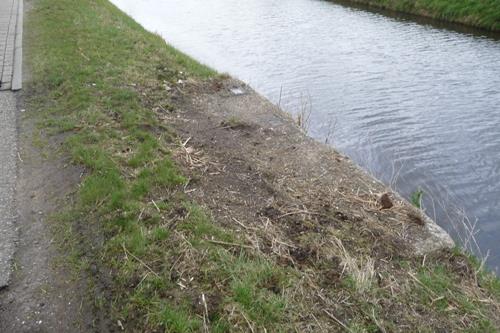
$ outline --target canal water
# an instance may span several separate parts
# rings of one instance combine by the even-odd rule
[[[247,83],[290,113],[311,112],[310,135],[319,140],[331,143],[363,167],[407,197],[420,188],[424,192],[425,211],[456,238],[461,238],[476,254],[489,252],[488,266],[497,271],[500,264],[500,37],[479,32],[458,31],[456,27],[430,24],[319,0],[112,0],[115,4],[149,30],[160,34],[171,44],[200,61],[222,72],[227,72]]]

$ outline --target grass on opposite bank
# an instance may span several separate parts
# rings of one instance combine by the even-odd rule
[[[99,309],[109,314],[111,325],[122,326],[128,331],[153,332],[220,332],[251,331],[260,332],[338,330],[353,332],[404,331],[407,327],[430,331],[439,328],[446,330],[494,331],[498,322],[495,313],[500,295],[499,281],[484,272],[473,274],[478,267],[459,251],[426,258],[423,266],[420,258],[393,261],[383,267],[376,266],[373,260],[349,253],[340,240],[355,231],[320,236],[340,239],[333,255],[317,255],[317,261],[303,268],[285,264],[271,253],[264,253],[249,246],[244,234],[219,225],[203,208],[188,200],[182,189],[186,181],[171,157],[179,139],[153,112],[155,96],[167,94],[165,84],[173,86],[180,80],[196,80],[217,79],[217,74],[165,44],[161,38],[149,33],[105,0],[38,0],[28,17],[27,36],[29,63],[32,75],[28,105],[44,130],[51,135],[65,135],[64,151],[70,154],[75,163],[85,166],[86,171],[72,206],[58,215],[59,233],[66,235],[65,246],[76,249],[78,268],[88,272],[96,290],[89,290]],[[316,235],[304,234],[303,244],[319,243]],[[365,256],[364,239],[350,239]],[[472,278],[478,278],[476,285],[468,284]],[[454,267],[463,267],[463,271],[454,271]]]
[[[493,31],[500,31],[500,1],[496,0],[342,0],[348,2],[359,3],[381,8],[386,9],[394,10],[406,13],[414,14],[437,19],[445,21],[459,23]]]

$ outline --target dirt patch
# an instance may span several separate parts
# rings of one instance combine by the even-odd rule
[[[93,332],[97,330],[84,279],[74,275],[68,267],[64,265],[64,256],[56,244],[50,220],[51,214],[60,211],[67,203],[80,180],[82,169],[71,165],[67,157],[56,155],[62,138],[54,138],[45,148],[33,147],[34,135],[38,130],[28,112],[22,114],[19,124],[19,142],[20,158],[16,200],[18,208],[17,226],[19,234],[19,240],[14,258],[14,272],[9,286],[0,291],[0,332]]]
[[[147,106],[155,111],[160,121],[173,127],[180,142],[172,144],[173,155],[189,180],[183,190],[193,201],[203,205],[211,213],[216,224],[236,233],[247,249],[251,248],[286,269],[291,268],[303,275],[304,284],[295,288],[304,292],[300,304],[314,304],[313,318],[299,318],[296,328],[300,331],[314,331],[322,327],[337,327],[340,321],[363,321],[359,311],[348,305],[354,302],[362,309],[367,303],[361,295],[367,290],[372,290],[372,305],[381,309],[379,315],[389,322],[406,324],[415,322],[421,317],[430,318],[433,327],[439,327],[438,315],[417,302],[387,312],[373,290],[392,293],[387,297],[395,299],[398,292],[406,294],[416,293],[422,282],[413,279],[407,266],[423,267],[427,256],[436,253],[443,255],[453,244],[448,235],[431,220],[385,186],[368,175],[345,156],[330,148],[307,137],[289,116],[241,82],[230,78],[217,78],[202,82],[187,81],[169,91],[168,100],[159,102],[171,106],[169,111],[156,107],[155,96],[147,100],[149,89],[144,91]],[[449,270],[465,276],[471,271],[461,263],[450,263]],[[278,293],[282,291],[270,281],[259,287]],[[407,313],[408,308],[423,314],[417,316]],[[468,274],[468,284],[476,283],[474,277]]]
[[[323,235],[333,232],[349,233],[354,247],[362,240],[371,243],[374,255],[382,257],[399,256],[412,256],[415,252],[423,253],[450,246],[451,242],[445,233],[431,221],[422,219],[408,203],[395,194],[390,194],[391,205],[380,205],[380,197],[389,200],[386,187],[369,176],[346,157],[330,148],[307,137],[294,123],[291,118],[243,83],[232,79],[219,79],[215,81],[187,84],[171,98],[177,111],[166,113],[160,111],[157,115],[167,123],[173,124],[183,144],[176,154],[177,160],[186,167],[192,180],[186,188],[186,192],[196,201],[210,208],[217,220],[227,226],[238,228],[273,228],[277,233],[261,245],[265,246],[277,241],[286,244],[297,244],[304,235],[311,233]],[[315,251],[288,246],[297,260],[302,263],[306,254]],[[430,238],[436,246],[421,247]]]

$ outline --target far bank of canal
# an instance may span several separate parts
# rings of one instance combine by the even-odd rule
[[[497,241],[500,235],[500,40],[497,36],[458,32],[454,30],[387,16],[322,1],[300,0],[281,1],[255,0],[241,3],[234,0],[196,2],[175,0],[112,0],[115,4],[148,29],[160,33],[171,44],[220,71],[225,71],[251,84],[254,88],[292,114],[311,109],[310,135],[322,141],[329,141],[379,178],[392,185],[406,197],[419,188],[425,192],[424,203],[427,213],[453,234],[465,235],[461,223],[465,211],[472,225],[477,219],[480,232],[476,236],[483,254],[490,250],[489,266],[497,270],[500,263],[500,249]]]

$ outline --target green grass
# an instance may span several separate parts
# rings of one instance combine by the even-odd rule
[[[459,23],[476,27],[493,31],[500,31],[500,1],[494,0],[345,0],[348,2],[360,3],[382,8],[434,18],[445,21]]]
[[[57,213],[55,231],[77,270],[75,276],[89,275],[89,297],[115,328],[118,320],[130,331],[197,332],[206,328],[212,332],[254,331],[261,332],[317,331],[322,327],[327,331],[338,331],[342,326],[329,315],[334,315],[356,332],[397,331],[407,327],[422,327],[422,331],[488,330],[499,323],[494,314],[500,294],[500,285],[497,279],[483,272],[461,275],[453,269],[478,265],[458,251],[446,257],[426,258],[426,266],[421,266],[422,258],[406,260],[374,258],[376,274],[369,285],[361,291],[353,283],[354,265],[349,272],[339,263],[350,254],[361,267],[372,254],[373,238],[357,226],[346,226],[330,233],[341,238],[346,248],[344,253],[328,245],[328,233],[309,232],[297,237],[294,246],[308,257],[300,264],[292,262],[290,252],[273,248],[269,230],[249,234],[218,222],[203,207],[187,199],[182,186],[188,181],[173,158],[178,140],[166,122],[160,120],[154,110],[159,105],[176,108],[164,88],[165,80],[173,87],[179,79],[199,80],[217,79],[216,73],[165,44],[160,37],[149,33],[105,0],[38,0],[28,16],[26,34],[28,63],[32,76],[26,107],[40,124],[32,140],[45,150],[56,149],[41,133],[64,138],[63,151],[86,170],[74,198],[69,198],[67,210]],[[229,119],[229,126],[240,125],[235,119]],[[258,247],[252,244],[251,239],[258,240]],[[410,271],[419,282],[409,277]],[[98,267],[97,273],[90,267]]]
[[[191,319],[188,312],[173,308],[167,305],[165,305],[159,314],[160,318],[160,322],[166,327],[168,327],[170,331],[175,332],[183,333],[188,332],[194,332],[199,330],[202,325],[200,319]]]
[[[264,287],[273,279],[279,284],[286,274],[267,260],[246,255],[237,236],[216,226],[200,207],[188,201],[179,189],[186,182],[171,158],[170,147],[175,139],[164,125],[160,124],[151,109],[145,106],[140,89],[153,84],[157,90],[166,80],[173,85],[178,79],[187,77],[201,79],[216,76],[215,72],[170,47],[158,36],[148,33],[106,1],[39,0],[29,16],[28,23],[29,64],[34,78],[29,88],[32,94],[28,102],[36,111],[40,127],[52,136],[65,132],[64,148],[71,156],[74,163],[85,166],[88,173],[80,185],[74,205],[57,218],[68,227],[63,236],[70,246],[83,240],[73,233],[73,224],[88,224],[87,236],[105,240],[96,253],[90,255],[88,249],[94,246],[92,239],[83,239],[87,254],[78,258],[81,270],[90,267],[89,261],[112,271],[112,300],[99,299],[98,305],[105,308],[108,301],[112,316],[126,322],[128,326],[153,330],[162,329],[172,332],[197,332],[203,324],[203,314],[193,308],[196,296],[206,293],[210,301],[214,281],[220,281],[221,287],[227,289],[218,299],[220,310],[210,312],[211,331],[230,332],[228,320],[222,312],[232,303],[240,310],[233,320],[247,316],[256,327],[276,327],[277,323],[286,325],[284,318],[285,300]],[[177,283],[171,281],[171,264],[182,255],[188,256],[176,264],[195,270],[197,286],[190,286],[190,293],[179,293],[179,284],[189,284],[179,277]],[[167,226],[166,216],[182,212],[173,229]],[[210,257],[210,261],[200,262],[189,254],[201,252]],[[228,247],[212,241],[233,244]],[[37,134],[36,141],[42,141]]]

